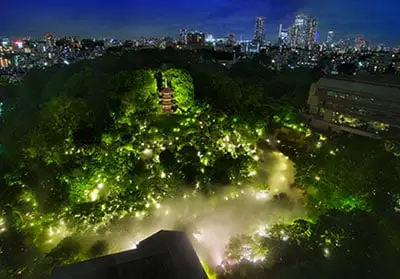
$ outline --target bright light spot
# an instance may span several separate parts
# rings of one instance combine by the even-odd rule
[[[128,249],[130,250],[137,249],[137,244],[138,246],[139,242],[140,241],[136,242],[130,245]]]
[[[98,189],[94,189],[90,194],[90,198],[92,202],[96,201],[98,199],[99,191]]]
[[[315,176],[315,180],[320,181],[320,177],[319,176]]]
[[[266,226],[260,226],[257,231],[257,234],[260,236],[264,237],[268,235],[267,228]]]
[[[251,171],[249,174],[249,176],[254,176],[258,173],[255,171]]]
[[[282,237],[282,241],[287,241],[289,238],[289,236],[285,235]]]
[[[328,248],[324,248],[323,253],[324,253],[324,257],[327,257],[325,258],[330,257],[330,250]]]
[[[335,151],[331,150],[330,150],[329,154],[332,155],[336,155]]]
[[[102,189],[104,187],[104,183],[99,183],[97,186],[98,189]]]
[[[255,156],[252,158],[256,161],[259,161],[259,156],[255,155],[257,156]]]
[[[161,172],[160,176],[161,178],[165,178],[166,176],[167,175],[163,172]]]
[[[282,182],[286,181],[286,177],[282,175],[280,178],[280,179]]]
[[[193,232],[193,236],[199,243],[202,239],[202,234],[199,232],[195,232],[194,234]]]
[[[158,209],[162,206],[158,203],[155,205],[157,209]]]
[[[147,147],[144,151],[143,149],[143,154],[146,155],[151,155],[152,154],[152,150],[148,148]]]
[[[256,199],[259,200],[265,200],[269,198],[269,197],[268,193],[261,191],[259,192],[257,192],[256,195]]]

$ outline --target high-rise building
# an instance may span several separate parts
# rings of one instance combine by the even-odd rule
[[[186,28],[182,28],[181,30],[180,28],[180,43],[187,45],[185,44],[187,44],[188,36],[188,30]]]
[[[230,44],[235,45],[236,43],[236,38],[234,33],[229,33],[227,36],[227,43]]]
[[[328,31],[328,33],[326,43],[331,44],[332,44],[334,36],[334,31]]]
[[[255,31],[254,40],[255,42],[260,43],[260,44],[264,42],[264,28],[265,18],[263,17],[256,17]]]
[[[45,40],[47,44],[48,48],[49,46],[50,48],[55,46],[55,42],[56,42],[55,36],[51,33],[46,33],[45,36]]]
[[[187,33],[187,44],[191,47],[199,47],[204,46],[206,37],[206,33],[195,31],[196,32],[191,32]]]
[[[355,41],[355,47],[359,49],[363,47],[366,43],[365,39],[363,34],[358,34],[357,36],[356,34]]]
[[[315,44],[316,40],[317,32],[317,28],[318,22],[316,18],[311,18],[308,20],[307,27],[307,46],[309,49]]]
[[[302,13],[295,16],[295,23],[294,25],[296,30],[295,35],[295,45],[297,46],[304,47],[307,45],[308,39],[309,28],[308,27],[309,21],[309,17],[305,14]]]
[[[208,43],[213,43],[215,40],[212,34],[207,34],[205,38],[205,42]]]
[[[283,29],[283,27],[281,23],[279,27],[278,38],[278,44],[287,44],[289,40],[289,29]]]
[[[288,28],[288,42],[291,47],[296,47],[298,44],[298,37],[299,28],[295,25],[293,25]]]

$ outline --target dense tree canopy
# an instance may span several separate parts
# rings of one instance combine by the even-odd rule
[[[169,50],[111,51],[100,59],[80,62],[69,66],[28,73],[21,84],[14,88],[12,96],[8,101],[0,138],[6,150],[0,157],[0,278],[42,278],[57,266],[103,255],[115,251],[115,247],[98,237],[128,218],[148,218],[168,199],[204,196],[215,202],[217,193],[229,185],[232,192],[224,198],[239,197],[246,185],[251,184],[261,198],[265,198],[270,186],[252,181],[262,163],[272,168],[262,154],[276,148],[287,153],[296,166],[295,182],[292,186],[307,202],[306,217],[279,223],[251,234],[239,235],[231,239],[226,250],[226,257],[231,266],[219,275],[223,278],[303,278],[346,278],[348,273],[361,278],[375,278],[380,274],[392,279],[399,256],[400,239],[397,235],[398,227],[400,165],[399,158],[386,151],[384,145],[377,141],[344,136],[327,139],[300,123],[298,114],[305,102],[309,84],[318,78],[319,73],[303,70],[275,70],[267,56],[245,59],[228,69],[219,64],[210,52],[192,52]],[[165,85],[172,88],[177,106],[176,114],[164,114],[159,103],[159,92]],[[292,201],[283,193],[277,193],[270,202],[292,208]],[[302,138],[302,146],[286,138]],[[280,140],[273,137],[288,132]]]

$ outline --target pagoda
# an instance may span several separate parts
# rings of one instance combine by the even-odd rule
[[[164,81],[164,87],[160,92],[160,102],[163,112],[168,113],[174,112],[175,106],[174,95],[174,91],[172,91],[172,89],[168,87],[168,83],[166,78]]]
[[[171,88],[163,88],[160,92],[160,103],[162,107],[163,112],[168,113],[169,113],[173,112],[175,107],[174,100],[174,96],[173,92]]]

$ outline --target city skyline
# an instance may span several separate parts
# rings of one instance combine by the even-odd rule
[[[81,2],[74,0],[61,4],[45,0],[40,3],[31,3],[26,0],[22,0],[17,3],[10,2],[5,4],[5,14],[0,20],[0,36],[14,37],[31,36],[35,37],[42,36],[46,32],[51,32],[59,36],[72,35],[83,37],[98,37],[135,38],[142,36],[171,36],[178,37],[180,29],[198,30],[212,34],[216,37],[225,36],[229,33],[235,33],[237,38],[252,39],[254,35],[254,23],[257,16],[265,17],[265,28],[266,40],[276,40],[280,23],[286,28],[293,24],[295,13],[304,12],[318,18],[318,30],[322,41],[332,29],[335,33],[335,39],[354,36],[358,34],[364,34],[367,40],[377,43],[396,45],[400,44],[400,38],[394,38],[395,31],[400,25],[395,16],[395,0],[384,0],[377,4],[372,1],[358,1],[340,0],[333,2],[321,3],[315,0],[289,0],[282,3],[277,0],[231,0],[217,1],[205,0],[194,5],[191,1],[177,0],[170,0],[167,4],[161,1],[148,1],[139,5],[120,0],[116,2],[96,2],[92,0]],[[338,8],[345,5],[346,9]]]

